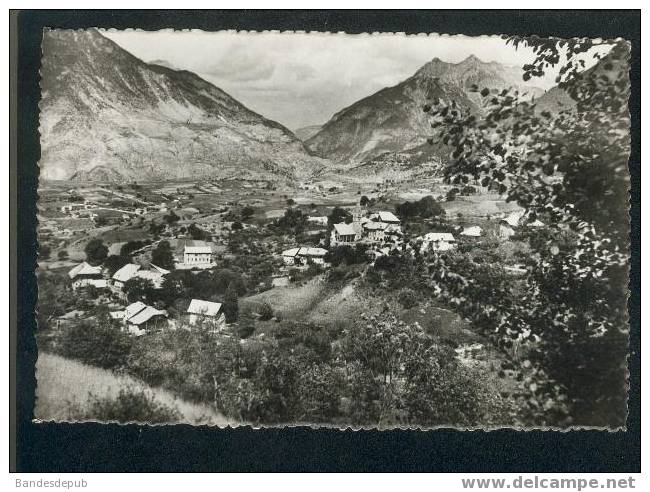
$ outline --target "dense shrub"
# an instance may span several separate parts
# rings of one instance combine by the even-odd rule
[[[410,309],[418,304],[418,296],[413,290],[409,289],[403,289],[398,296],[398,300],[401,305],[406,309]]]
[[[82,411],[77,410],[74,415],[76,421],[94,420],[102,422],[118,422],[123,423],[132,422],[152,424],[173,423],[180,421],[182,416],[178,410],[158,402],[152,395],[143,390],[137,390],[130,387],[119,391],[117,397],[109,397],[99,398],[91,394],[88,408]]]
[[[95,366],[107,369],[121,369],[126,366],[132,343],[131,337],[127,334],[121,332],[119,328],[111,325],[106,319],[93,322],[87,321],[71,326],[64,330],[55,349],[62,355]]]
[[[273,310],[270,304],[266,302],[264,302],[259,308],[258,313],[261,321],[267,321],[272,319],[274,314]]]
[[[445,209],[431,196],[426,196],[415,202],[406,202],[396,205],[396,213],[404,220],[409,220],[416,217],[425,218],[437,217],[445,215]]]

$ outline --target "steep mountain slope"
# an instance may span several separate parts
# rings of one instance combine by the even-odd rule
[[[474,112],[481,112],[477,104],[479,95],[470,91],[472,85],[498,89],[517,87],[531,96],[543,93],[539,88],[523,84],[520,68],[500,64],[495,62],[486,63],[471,55],[465,60],[457,64],[446,63],[437,58],[426,64],[411,77],[396,86],[384,89],[344,109],[332,117],[317,134],[306,141],[306,145],[313,153],[340,162],[356,163],[368,160],[387,152],[399,152],[423,144],[430,131],[428,119],[421,108],[432,99],[447,101],[455,100],[462,109]]]
[[[45,31],[43,43],[41,120],[40,124],[42,153],[41,176],[45,179],[131,180],[168,179],[203,176],[246,176],[285,179],[311,173],[322,167],[322,161],[309,155],[295,135],[281,125],[252,112],[223,91],[190,72],[173,70],[163,66],[144,63],[95,30],[73,31]]]
[[[305,141],[310,138],[317,133],[322,127],[322,125],[312,125],[300,128],[294,131],[294,133],[300,140]]]

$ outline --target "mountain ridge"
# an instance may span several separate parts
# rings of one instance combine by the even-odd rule
[[[270,173],[283,180],[311,174],[324,167],[324,162],[310,155],[297,137],[285,127],[254,112],[222,90],[193,73],[144,62],[95,30],[48,30],[44,32],[41,89],[41,178],[46,179],[134,180],[171,179],[199,176],[236,176],[267,177]]]
[[[421,108],[433,99],[448,101],[454,100],[462,110],[480,113],[479,96],[470,90],[473,85],[498,89],[513,87],[527,90],[532,96],[544,93],[541,89],[524,83],[521,77],[521,68],[503,65],[496,62],[484,62],[472,55],[457,64],[447,63],[436,57],[419,68],[412,76],[393,86],[382,89],[356,102],[334,114],[319,132],[305,141],[307,148],[317,156],[326,156],[336,162],[349,162],[351,166],[389,152],[398,152],[422,145],[430,131],[430,124]]]

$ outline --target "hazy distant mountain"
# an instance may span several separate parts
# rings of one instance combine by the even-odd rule
[[[320,160],[309,155],[294,134],[278,123],[268,120],[248,109],[223,91],[190,72],[173,70],[160,65],[148,64],[135,57],[93,29],[82,31],[45,31],[43,42],[42,93],[40,129],[42,153],[41,176],[46,179],[142,180],[208,176],[253,176],[282,179],[312,173],[322,165]]]
[[[332,117],[319,132],[305,142],[308,148],[317,155],[324,156],[338,162],[356,163],[366,161],[387,152],[398,152],[422,145],[430,133],[430,124],[427,116],[421,108],[433,99],[449,102],[453,100],[463,109],[476,112],[481,112],[477,105],[479,94],[470,91],[472,85],[499,89],[514,87],[528,93],[530,97],[544,93],[541,89],[523,84],[521,67],[506,66],[495,62],[486,63],[471,55],[465,60],[457,64],[446,63],[437,58],[426,64],[411,77],[396,86],[384,89],[349,106]]]
[[[300,140],[305,141],[310,138],[317,133],[322,127],[322,125],[313,125],[309,126],[303,127],[294,131],[294,133]]]
[[[155,59],[157,60],[152,60],[148,62],[148,64],[153,65],[157,65],[165,67],[170,69],[177,70],[178,70],[178,68],[168,61],[163,59]]]

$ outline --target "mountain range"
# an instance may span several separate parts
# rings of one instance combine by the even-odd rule
[[[317,133],[304,142],[314,154],[351,165],[373,159],[385,153],[399,152],[422,145],[430,133],[429,119],[421,108],[435,98],[447,102],[454,100],[462,109],[480,113],[481,109],[478,103],[478,94],[471,91],[472,86],[494,89],[515,88],[531,97],[543,94],[542,89],[523,82],[521,67],[509,66],[494,62],[485,63],[473,55],[456,65],[435,58],[422,67],[412,76],[395,86],[383,89],[357,102],[335,114]]]
[[[148,64],[132,55],[94,29],[84,30],[49,30],[44,32],[41,77],[42,100],[40,104],[41,178],[62,180],[150,180],[208,176],[236,177],[240,176],[285,179],[313,174],[323,167],[323,161],[309,154],[299,139],[285,127],[250,110],[223,91],[191,72],[174,70],[159,64]]]
[[[381,90],[339,111],[327,123],[298,129],[295,134],[283,126],[252,111],[222,90],[189,71],[177,70],[162,59],[146,64],[94,29],[86,30],[49,30],[44,32],[40,107],[41,157],[41,178],[58,180],[144,181],[204,177],[238,177],[293,181],[332,172],[361,176],[372,176],[393,170],[413,172],[413,165],[428,167],[443,166],[448,150],[425,144],[431,130],[428,116],[421,108],[435,98],[445,102],[455,101],[460,108],[480,115],[479,95],[471,87],[501,89],[515,87],[548,108],[571,104],[565,92],[555,87],[546,93],[532,83],[523,83],[521,67],[485,62],[473,56],[454,64],[435,58],[401,83]]]

